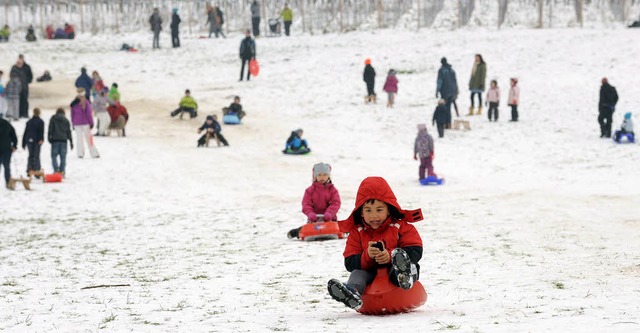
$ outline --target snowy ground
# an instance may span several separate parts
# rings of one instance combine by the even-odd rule
[[[49,69],[55,81],[33,84],[31,106],[44,108],[46,122],[56,107],[68,104],[74,93],[72,84],[81,66],[99,70],[107,83],[118,82],[131,119],[126,138],[96,138],[101,159],[78,159],[71,150],[64,184],[33,184],[33,191],[0,192],[0,331],[181,331],[244,332],[248,331],[337,332],[384,330],[455,330],[467,332],[584,331],[629,332],[640,328],[640,180],[636,169],[640,160],[637,145],[618,145],[598,137],[597,102],[600,77],[607,76],[622,96],[613,120],[618,128],[624,112],[635,111],[640,90],[637,72],[637,31],[619,30],[525,30],[433,32],[378,31],[325,36],[258,39],[261,73],[249,82],[237,82],[239,67],[237,52],[241,35],[213,41],[184,36],[182,49],[177,49],[148,50],[152,37],[145,34],[126,38],[81,36],[75,41],[13,42],[0,50],[5,74],[18,53],[24,53],[36,76]],[[286,231],[303,223],[299,200],[310,182],[312,164],[321,161],[333,164],[333,179],[342,196],[341,218],[352,210],[357,186],[364,177],[376,174],[387,178],[404,208],[423,208],[428,218],[416,225],[425,241],[422,281],[429,295],[429,301],[414,313],[382,317],[364,317],[335,302],[326,294],[326,281],[349,276],[342,266],[343,241],[308,243],[285,239]],[[497,78],[506,97],[510,75],[521,78],[521,123],[510,123],[504,96],[499,123],[489,123],[484,116],[470,118],[472,132],[448,131],[444,139],[436,139],[436,171],[448,179],[444,187],[417,186],[417,163],[411,159],[416,123],[429,122],[435,103],[435,75],[441,56],[446,56],[458,72],[461,114],[469,107],[466,88],[474,53],[482,53],[488,64],[488,78]],[[231,147],[196,149],[196,130],[206,114],[218,113],[237,93],[249,113],[242,126],[222,127]],[[291,129],[303,127],[314,153],[307,156],[283,156],[280,152]],[[201,105],[198,121],[170,119],[168,115],[188,87]],[[372,57],[381,103],[363,105],[362,63],[365,57]],[[388,68],[399,70],[400,91],[395,109],[386,109],[381,88]],[[14,172],[23,171],[28,154],[22,150],[14,155]],[[115,51],[125,42],[144,45],[138,54]],[[80,290],[98,284],[131,284],[122,288]],[[51,171],[48,143],[42,153],[43,167]],[[21,136],[25,120],[14,124]]]

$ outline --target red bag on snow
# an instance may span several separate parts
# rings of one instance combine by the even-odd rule
[[[259,64],[256,59],[251,59],[249,63],[249,70],[250,74],[254,76],[258,76],[259,72]]]

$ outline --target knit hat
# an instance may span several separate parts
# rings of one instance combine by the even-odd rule
[[[427,128],[425,124],[422,123],[417,125],[417,129],[420,131],[421,130],[427,130]]]
[[[315,180],[319,174],[326,174],[330,175],[331,170],[331,166],[330,165],[326,163],[321,162],[316,164],[313,167],[313,179]]]
[[[370,65],[371,63],[371,59],[370,58],[366,58],[365,61],[365,65]]]
[[[624,119],[631,119],[632,115],[632,113],[630,112],[626,113],[625,112]]]

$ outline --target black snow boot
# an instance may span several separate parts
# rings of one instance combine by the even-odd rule
[[[357,310],[362,306],[362,301],[359,292],[353,287],[348,284],[345,284],[336,279],[331,279],[328,283],[328,291],[332,298],[339,302],[343,303],[348,307]]]
[[[410,289],[413,285],[414,281],[414,277],[412,273],[412,264],[408,255],[405,251],[400,248],[397,248],[392,251],[392,265],[396,273],[398,283],[400,287],[406,290]]]
[[[288,239],[299,238],[299,232],[301,228],[301,227],[299,228],[291,229],[287,234]]]

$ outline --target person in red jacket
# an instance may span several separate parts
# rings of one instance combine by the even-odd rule
[[[411,210],[404,210],[400,207],[394,194],[387,182],[382,177],[368,177],[362,181],[357,193],[355,208],[347,219],[339,222],[342,231],[350,231],[343,254],[345,267],[351,273],[347,282],[343,283],[336,279],[331,279],[328,283],[328,292],[336,300],[357,311],[362,305],[361,297],[367,285],[374,281],[378,267],[389,267],[389,279],[391,283],[406,290],[410,289],[419,276],[419,266],[418,262],[422,256],[422,240],[416,228],[410,223],[419,221],[423,219],[421,209]]]
[[[106,132],[106,136],[110,136],[111,130],[115,130],[118,134],[124,137],[126,136],[125,129],[126,123],[128,122],[129,116],[126,108],[122,105],[120,103],[118,99],[114,97],[113,103],[107,107],[107,111],[111,119],[111,122]]]
[[[330,178],[331,167],[329,164],[320,162],[313,166],[313,182],[311,186],[306,189],[302,201],[302,211],[307,217],[309,223],[321,221],[337,221],[337,213],[341,205],[340,197],[338,191],[333,184]],[[290,230],[287,234],[288,238],[298,238],[301,227]]]

